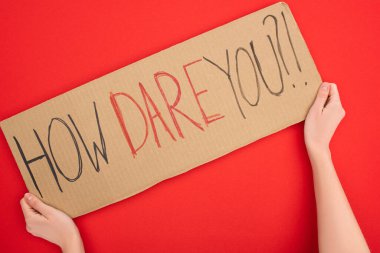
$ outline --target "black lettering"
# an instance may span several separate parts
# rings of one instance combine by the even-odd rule
[[[289,72],[284,60],[284,58],[282,52],[281,46],[279,41],[278,32],[278,25],[277,18],[275,16],[271,15],[267,15],[263,20],[263,25],[265,25],[265,20],[266,22],[267,18],[272,18],[274,21],[275,26],[275,30],[277,45],[278,51],[283,64],[286,71],[289,76]],[[270,35],[267,35],[268,41],[269,39],[271,43],[271,39]]]
[[[258,78],[258,74],[254,63],[252,58],[246,49],[242,47],[239,47],[236,51],[235,56],[236,66],[236,70],[238,81],[239,86],[241,94],[243,98],[249,105],[253,106],[257,106],[260,98],[260,88]],[[239,69],[239,62],[238,60],[239,52],[244,52],[249,58],[251,63],[254,70],[256,82],[257,92],[257,97],[255,102],[250,102],[247,97],[242,86],[240,78]]]
[[[50,123],[49,125],[48,132],[48,143],[51,155],[55,165],[59,173],[67,180],[71,182],[75,181],[81,176],[82,172],[82,160],[77,142],[70,128],[65,121],[59,118],[53,118]],[[51,136],[51,130],[54,122],[58,122],[62,124],[66,128],[70,135],[75,146],[77,152],[78,162],[78,173],[74,178],[70,178],[65,175],[57,163],[52,150],[50,138]]]
[[[34,162],[38,161],[44,158],[46,158],[47,161],[50,169],[53,175],[58,187],[61,192],[63,192],[58,180],[58,178],[50,158],[36,130],[34,129],[33,128],[34,133],[41,148],[43,152],[43,154],[41,155],[28,160],[25,155],[23,151],[19,142],[15,136],[13,136],[13,138],[16,144],[22,158],[26,166],[35,188],[36,188],[40,195],[42,199],[44,197],[43,196],[39,188],[32,171],[30,167],[30,164]]]
[[[244,113],[243,112],[238,99],[237,96],[234,85],[232,81],[230,69],[229,53],[227,49],[226,50],[227,69],[227,71],[225,70],[214,62],[209,59],[205,57],[202,58],[206,60],[206,61],[210,63],[225,74],[226,75],[228,79],[232,90],[235,98],[235,100],[242,116],[244,119],[246,118]]]
[[[279,96],[283,92],[284,88],[283,78],[282,73],[278,59],[276,52],[275,52],[273,44],[271,39],[269,36],[269,41],[271,45],[276,60],[280,78],[281,82],[281,87],[280,91],[276,92],[270,89],[270,88],[267,83],[263,74],[262,68],[259,60],[256,53],[254,48],[253,41],[250,42],[250,46],[256,63],[261,77],[264,83],[264,84],[270,93],[273,95]]]
[[[95,157],[95,162],[94,159],[91,155],[89,150],[75,122],[72,118],[70,114],[68,114],[68,116],[76,131],[81,141],[90,160],[93,166],[98,173],[100,171],[100,167],[98,157],[98,152],[108,165],[108,158],[106,149],[106,145],[102,131],[100,124],[99,118],[95,102],[93,102],[96,120],[99,133],[100,140],[101,146],[101,150],[99,147],[95,142],[93,142],[93,146]]]
[[[288,26],[283,12],[281,12],[281,14],[283,18],[284,23],[286,28],[287,34],[288,39],[292,49],[293,54],[295,58],[297,65],[299,71],[302,72],[302,70],[297,56],[291,39]]]

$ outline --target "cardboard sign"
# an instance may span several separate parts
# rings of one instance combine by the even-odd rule
[[[321,79],[294,19],[287,5],[283,3],[278,3],[217,28],[155,54],[63,94],[1,122],[2,128],[28,189],[45,202],[75,217],[129,197],[142,191],[161,181],[177,175],[224,155],[263,137],[303,120],[314,98]]]

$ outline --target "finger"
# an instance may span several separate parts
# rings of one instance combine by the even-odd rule
[[[34,214],[35,214],[34,210],[26,203],[25,198],[22,198],[20,201],[20,203],[24,217],[27,218]]]
[[[338,89],[336,84],[335,83],[331,83],[330,85],[330,89],[329,100],[328,104],[332,102],[339,102],[340,104],[341,100],[340,102],[340,97]]]
[[[48,205],[47,205],[44,203],[38,198],[32,194],[30,193],[26,193],[25,196],[26,203],[32,208],[38,212],[45,217],[51,213],[53,208]]]
[[[319,88],[316,98],[314,102],[313,107],[318,109],[318,110],[322,111],[324,107],[329,96],[330,88],[330,84],[323,82]]]

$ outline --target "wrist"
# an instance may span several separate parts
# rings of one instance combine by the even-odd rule
[[[307,147],[307,151],[310,157],[311,156],[326,156],[331,154],[329,147],[325,147],[315,146],[313,147]]]
[[[79,233],[79,231],[75,231],[75,232],[67,236],[61,246],[61,249],[63,253],[75,253],[84,252],[83,247],[83,245],[81,237]]]
[[[317,168],[321,166],[315,166],[318,165],[325,164],[326,162],[331,161],[331,154],[330,150],[328,146],[326,147],[315,146],[313,147],[307,147],[307,151],[310,159],[310,161],[313,166],[313,168]]]

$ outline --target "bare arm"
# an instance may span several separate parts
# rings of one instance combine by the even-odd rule
[[[64,213],[44,203],[35,196],[27,192],[20,202],[25,219],[27,231],[33,235],[49,241],[57,245],[61,248],[63,253],[84,253],[84,249],[80,234],[75,224],[71,218]]]
[[[305,137],[305,142],[313,170],[314,185],[317,209],[318,239],[319,249],[321,253],[338,253],[342,252],[346,253],[353,252],[357,253],[370,252],[365,240],[341,185],[333,164],[329,147],[329,143],[338,125],[345,115],[345,112],[341,104],[337,87],[335,84],[327,83],[323,83],[319,89],[317,97],[306,118],[304,131]]]

